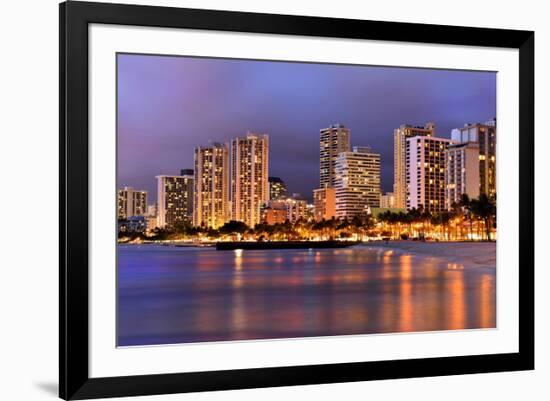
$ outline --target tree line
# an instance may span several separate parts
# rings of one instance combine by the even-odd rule
[[[474,238],[474,233],[486,240],[492,240],[491,232],[496,228],[496,198],[481,194],[478,198],[472,199],[464,193],[459,201],[452,204],[450,210],[436,213],[431,213],[422,207],[412,209],[406,212],[395,212],[387,211],[378,216],[378,220],[390,230],[390,237],[402,236],[408,236],[415,234],[422,238],[431,233],[442,233],[445,240]],[[464,233],[465,222],[468,228]],[[479,233],[482,229],[483,234]]]
[[[188,222],[180,222],[170,229],[156,228],[146,236],[142,234],[134,234],[133,238],[137,237],[150,240],[191,239],[200,238],[213,240],[222,238],[236,240],[244,239],[261,241],[276,240],[317,240],[352,239],[363,240],[368,238],[381,237],[385,239],[415,239],[460,240],[478,238],[491,240],[493,231],[496,227],[496,199],[483,194],[475,199],[470,199],[467,195],[463,195],[460,202],[452,204],[450,210],[437,213],[431,213],[422,207],[412,209],[406,212],[395,212],[389,211],[379,214],[376,218],[371,215],[357,216],[351,219],[332,219],[317,221],[301,219],[293,223],[288,221],[271,225],[262,223],[250,228],[244,222],[230,221],[217,229],[193,226]]]

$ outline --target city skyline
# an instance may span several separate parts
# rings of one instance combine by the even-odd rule
[[[193,151],[195,147],[217,141],[226,143],[248,131],[268,133],[270,137],[270,176],[278,176],[287,184],[289,193],[298,192],[311,201],[313,190],[319,187],[319,131],[333,124],[342,123],[351,130],[351,143],[355,146],[368,146],[381,155],[382,192],[391,192],[393,184],[393,131],[402,124],[423,125],[430,121],[435,123],[437,137],[450,138],[452,130],[465,124],[485,121],[495,116],[496,78],[495,73],[318,64],[155,56],[119,55],[118,154],[117,187],[128,186],[148,191],[150,203],[156,200],[155,175],[176,175],[181,168],[193,168]]]

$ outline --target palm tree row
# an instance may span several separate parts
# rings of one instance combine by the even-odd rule
[[[459,202],[452,204],[450,210],[436,213],[431,213],[421,207],[412,209],[407,212],[396,213],[389,211],[385,212],[378,216],[378,220],[381,224],[387,237],[394,238],[403,238],[414,237],[423,238],[432,237],[443,240],[459,240],[481,238],[491,241],[493,231],[496,227],[496,199],[483,194],[476,199],[470,199],[465,193]],[[468,229],[463,229],[466,224]]]
[[[368,236],[374,236],[375,222],[371,216],[366,216],[362,218],[358,217],[348,220],[333,219],[316,222],[301,219],[293,223],[288,221],[271,225],[260,223],[251,229],[245,223],[237,221],[229,221],[218,229],[194,227],[187,223],[180,223],[170,230],[156,228],[152,231],[149,239],[159,240],[180,239],[185,238],[190,239],[194,238],[211,239],[235,239],[258,240],[317,240],[343,239],[347,238],[364,239]]]
[[[371,214],[347,220],[335,219],[316,221],[299,220],[293,223],[288,221],[273,225],[259,224],[252,228],[241,222],[231,220],[218,229],[191,226],[189,223],[179,223],[172,230],[156,229],[151,232],[148,238],[157,240],[184,239],[216,240],[221,239],[244,240],[329,240],[338,239],[363,240],[371,238],[402,239],[432,239],[445,241],[456,240],[481,239],[490,240],[494,239],[492,234],[496,226],[496,208],[495,199],[482,195],[476,199],[471,199],[464,194],[459,202],[453,204],[448,212],[431,213],[421,207],[412,209],[406,212],[397,212],[387,211],[374,218]]]

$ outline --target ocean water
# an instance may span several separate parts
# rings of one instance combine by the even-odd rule
[[[494,268],[466,266],[456,260],[410,254],[392,250],[361,246],[339,249],[257,250],[217,251],[213,248],[202,248],[149,245],[119,245],[117,252],[117,344],[123,346],[340,335],[491,328],[496,326],[496,277]]]

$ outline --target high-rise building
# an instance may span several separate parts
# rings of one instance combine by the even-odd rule
[[[287,208],[287,217],[290,222],[293,223],[297,222],[299,220],[307,220],[307,216],[308,212],[307,207],[307,201],[296,196],[291,197],[293,198],[287,198],[286,202]]]
[[[352,152],[343,152],[338,155],[335,168],[336,177],[335,188],[335,216],[338,218],[352,218],[356,216],[361,216],[367,214],[370,207],[379,207],[380,199],[380,154],[373,153],[369,147],[354,147]]]
[[[496,119],[484,123],[466,124],[464,127],[453,129],[451,135],[453,143],[461,143],[474,142],[479,144],[479,172],[480,176],[479,181],[480,188],[479,193],[494,197],[496,193]]]
[[[156,217],[158,213],[157,212],[158,206],[157,208],[157,203],[153,203],[155,204],[149,204],[147,207],[147,216],[152,217]]]
[[[480,165],[479,156],[479,145],[474,142],[467,142],[457,144],[449,145],[446,151],[445,183],[446,191],[446,208],[450,210],[453,203],[459,203],[464,193],[471,199],[479,197],[480,189],[480,174],[479,169]]]
[[[149,233],[158,227],[158,220],[157,216],[145,216],[146,224],[146,232]]]
[[[315,205],[312,203],[307,203],[306,206],[306,212],[305,219],[308,221],[314,221],[315,217]]]
[[[341,152],[346,152],[350,151],[350,130],[341,124],[336,124],[320,130],[320,188],[327,188],[334,187],[336,175],[335,172],[336,161],[338,156]]]
[[[157,177],[157,217],[158,227],[165,228],[172,228],[179,223],[191,223],[193,210],[193,195],[194,179],[193,175],[161,175]]]
[[[230,208],[229,195],[230,191],[229,180],[230,165],[229,160],[229,150],[226,144],[214,143],[210,145],[195,148],[194,157],[195,168],[194,171],[194,201],[193,226],[212,228],[218,228],[225,224],[230,218]]]
[[[336,205],[335,188],[320,188],[313,191],[314,205],[314,217],[315,221],[329,220],[335,217],[336,209]]]
[[[248,133],[246,136],[236,138],[231,141],[231,161],[232,165],[231,172],[231,219],[243,222],[249,227],[253,227],[261,222],[261,215],[260,213],[262,205],[269,200],[270,195],[268,177],[269,155],[269,142],[268,135]]]
[[[395,208],[395,197],[393,192],[386,192],[385,194],[381,194],[380,199],[380,208]]]
[[[274,200],[279,199],[285,197],[287,192],[287,187],[285,183],[281,178],[277,177],[268,177],[269,183],[270,200]]]
[[[117,212],[118,219],[126,219],[133,216],[141,216],[147,214],[147,191],[136,190],[131,187],[123,187],[125,188],[118,191]]]
[[[440,212],[446,210],[445,197],[445,178],[446,156],[446,149],[450,142],[449,139],[426,136],[414,136],[406,138],[406,169],[407,192],[406,205],[407,209],[418,208],[423,207],[424,211],[435,212]]]
[[[426,136],[431,137],[435,136],[435,123],[428,123],[423,127],[413,126],[405,124],[394,130],[394,187],[395,207],[400,208],[405,208],[407,203],[407,175],[406,152],[406,144],[407,138],[418,136]]]

